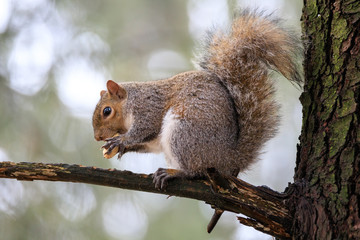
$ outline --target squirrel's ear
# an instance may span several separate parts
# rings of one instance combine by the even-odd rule
[[[100,97],[102,97],[106,92],[107,91],[103,90],[100,92]]]
[[[107,83],[107,89],[110,95],[112,96],[116,96],[120,98],[121,99],[126,97],[126,90],[119,85],[113,81],[112,80],[108,80]]]

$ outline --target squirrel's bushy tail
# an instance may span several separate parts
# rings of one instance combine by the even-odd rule
[[[233,99],[238,118],[239,130],[239,140],[238,149],[240,152],[241,163],[238,162],[240,170],[256,159],[262,146],[267,140],[273,136],[276,131],[279,120],[278,113],[278,106],[274,100],[274,94],[273,83],[269,76],[269,70],[274,70],[279,72],[288,79],[299,85],[301,84],[301,78],[299,60],[295,58],[302,53],[301,43],[299,38],[284,28],[280,26],[279,20],[258,12],[243,11],[234,19],[231,29],[228,33],[213,32],[208,38],[205,48],[205,55],[201,56],[199,64],[203,70],[214,73],[225,85]]]

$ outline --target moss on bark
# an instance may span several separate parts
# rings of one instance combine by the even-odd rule
[[[360,238],[360,222],[359,205],[360,186],[359,182],[360,154],[359,128],[360,102],[360,50],[360,2],[356,1],[305,0],[302,19],[305,40],[308,45],[305,55],[305,90],[301,97],[303,108],[303,126],[299,149],[295,176],[297,200],[291,204],[294,212],[293,239],[349,239]]]

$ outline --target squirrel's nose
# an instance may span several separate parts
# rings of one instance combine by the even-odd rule
[[[104,139],[98,134],[94,134],[96,135],[94,137],[96,141],[100,141]]]

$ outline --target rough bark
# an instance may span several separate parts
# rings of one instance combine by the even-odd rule
[[[290,189],[293,195],[289,201],[289,205],[294,216],[292,231],[293,239],[360,239],[360,153],[360,58],[360,1],[305,0],[302,17],[304,34],[307,45],[307,50],[305,54],[305,88],[301,98],[303,106],[303,126],[298,149],[297,165],[294,178],[295,183]]]
[[[240,222],[253,227],[265,233],[281,238],[285,239],[290,237],[290,226],[291,219],[288,210],[283,201],[286,196],[267,188],[253,186],[241,180],[234,177],[223,177],[213,170],[208,171],[208,178],[195,180],[177,179],[170,181],[165,191],[156,189],[154,184],[152,175],[141,174],[137,174],[127,171],[121,171],[113,169],[104,169],[92,167],[86,167],[77,165],[32,163],[25,162],[21,163],[5,162],[0,162],[0,178],[14,178],[18,180],[25,180],[29,181],[36,180],[76,182],[86,183],[148,192],[165,194],[173,196],[185,197],[204,201],[209,204],[217,208],[237,213],[241,213],[250,218],[239,218]]]

